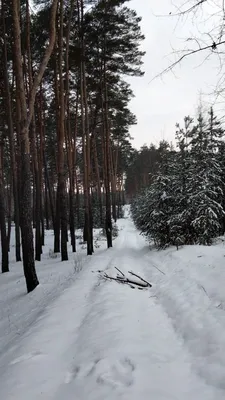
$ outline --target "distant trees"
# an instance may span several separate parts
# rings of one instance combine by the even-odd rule
[[[158,170],[154,176],[153,181],[134,201],[132,205],[132,212],[134,220],[137,226],[145,235],[154,240],[157,246],[161,248],[171,244],[176,245],[197,243],[210,245],[214,237],[224,233],[224,156],[222,139],[225,133],[211,107],[207,118],[200,109],[196,123],[189,117],[184,118],[184,129],[177,124],[176,138],[178,151],[174,151],[167,148],[158,166]]]

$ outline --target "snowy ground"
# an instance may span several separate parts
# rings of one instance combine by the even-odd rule
[[[148,245],[135,229],[131,220],[127,218],[119,221],[119,237],[115,240],[113,249],[107,250],[100,245],[93,257],[86,257],[82,249],[75,260],[62,264],[59,259],[50,259],[47,251],[38,267],[41,284],[33,293],[26,295],[21,271],[18,265],[13,266],[13,271],[0,277],[0,399],[9,400],[54,400],[139,400],[224,400],[225,396],[225,249],[223,241],[212,247],[192,246],[178,250],[170,249],[163,251],[150,250]],[[110,275],[116,275],[115,266],[126,272],[132,270],[151,282],[153,287],[142,291],[111,281],[105,281],[100,278],[98,270],[105,270]]]

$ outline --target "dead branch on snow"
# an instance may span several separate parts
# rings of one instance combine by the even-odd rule
[[[152,284],[147,281],[140,276],[130,271],[127,272],[134,277],[139,278],[137,279],[131,278],[126,276],[123,272],[116,267],[114,268],[120,273],[114,277],[107,274],[106,272],[102,271],[98,271],[103,279],[108,280],[112,280],[117,282],[120,283],[129,285],[131,288],[135,288],[136,287],[141,290],[142,289],[150,287],[152,287]]]

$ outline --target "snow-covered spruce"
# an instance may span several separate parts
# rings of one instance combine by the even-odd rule
[[[133,219],[138,229],[151,240],[155,243],[158,248],[164,248],[169,245],[195,244],[194,243],[210,245],[215,237],[224,233],[224,184],[225,168],[222,138],[224,133],[211,107],[207,120],[200,109],[196,124],[194,124],[193,119],[185,116],[183,129],[177,123],[176,139],[178,151],[175,151],[168,146],[164,148],[164,153],[159,166],[157,175],[154,176],[153,183],[147,188],[134,200],[131,208]]]

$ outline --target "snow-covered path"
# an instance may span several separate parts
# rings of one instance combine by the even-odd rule
[[[0,399],[9,400],[34,400],[38,399],[49,400],[136,400],[140,399],[153,400],[221,400],[225,398],[225,387],[220,384],[225,372],[224,366],[221,359],[217,360],[222,369],[215,371],[219,374],[218,385],[206,376],[212,369],[206,365],[204,370],[196,368],[196,359],[187,333],[186,337],[179,324],[180,319],[176,320],[176,313],[185,307],[185,296],[178,302],[172,300],[167,277],[151,264],[151,253],[143,238],[138,234],[129,218],[119,221],[120,231],[112,249],[97,252],[93,257],[89,257],[78,277],[57,299],[52,302],[32,325],[0,359]],[[115,274],[115,267],[119,267],[124,272],[131,270],[152,281],[153,287],[145,291],[133,290],[129,287],[115,282],[104,281],[99,277],[98,270],[106,270],[108,274]],[[185,283],[184,277],[179,275],[175,283],[171,282],[175,299]],[[190,319],[183,327],[192,330],[193,335],[202,334],[193,324],[197,323],[189,309]],[[223,342],[215,336],[210,341],[216,340],[216,344],[223,346]],[[212,329],[206,332],[214,333]]]

